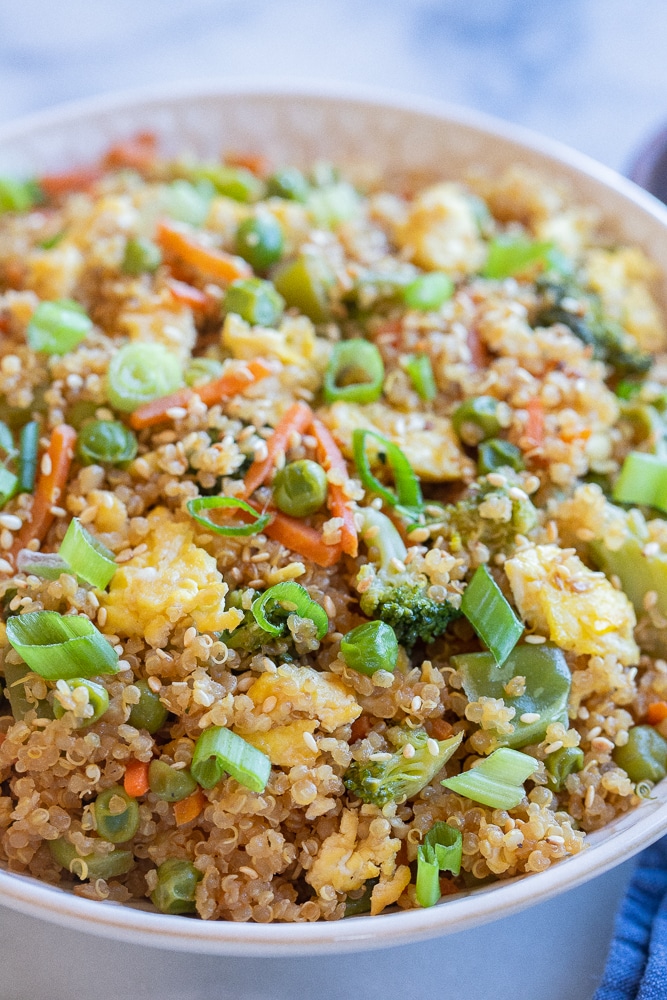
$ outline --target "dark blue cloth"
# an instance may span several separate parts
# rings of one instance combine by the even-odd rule
[[[645,850],[640,857],[625,898],[616,919],[614,935],[602,981],[593,1000],[667,1000],[667,837]]]

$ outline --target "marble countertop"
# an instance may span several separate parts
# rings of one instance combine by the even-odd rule
[[[20,5],[0,4],[0,122],[67,100],[122,89],[193,79],[256,80],[296,78],[376,85],[468,105],[554,136],[623,172],[639,144],[667,118],[665,52],[667,31],[663,0],[645,0],[631,9],[623,0],[433,0],[271,0],[71,0],[22,0]],[[389,951],[298,959],[242,959],[169,953],[80,935],[0,908],[1,998],[10,1000],[207,1000],[214,997],[242,1000],[344,1000],[352,991],[364,1000],[381,1000],[388,992],[405,1000],[426,1000],[446,993],[472,1000],[590,1000],[603,965],[614,913],[632,868],[628,863],[572,892],[476,930]]]

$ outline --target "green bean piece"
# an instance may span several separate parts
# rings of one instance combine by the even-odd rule
[[[115,466],[130,461],[137,455],[137,440],[133,432],[122,423],[118,421],[106,421],[94,420],[85,424],[78,433],[75,448],[77,457],[82,465],[98,464]]]
[[[125,850],[115,850],[108,854],[101,854],[93,853],[83,856],[79,855],[74,845],[64,838],[48,842],[49,850],[54,861],[62,867],[81,880],[102,878],[106,880],[125,874],[133,868],[135,863],[132,852]]]
[[[480,444],[478,454],[478,470],[481,476],[507,466],[517,472],[522,471],[525,467],[522,451],[508,441],[495,438]]]
[[[128,795],[122,786],[116,785],[101,792],[96,799],[93,807],[97,831],[102,838],[113,843],[123,843],[131,839],[137,832],[140,820],[138,802]]]
[[[191,387],[206,383],[218,377],[222,372],[223,366],[221,362],[213,358],[205,357],[196,357],[191,360],[184,374],[184,379],[187,385]]]
[[[281,226],[273,215],[265,212],[246,219],[239,225],[236,236],[236,253],[250,264],[254,271],[261,273],[265,272],[282,257],[284,246],[284,240]]]
[[[647,725],[638,725],[630,729],[628,736],[628,742],[623,746],[617,746],[613,751],[612,755],[614,762],[626,772],[631,780],[636,783],[649,780],[655,783],[663,779],[667,774],[667,742],[653,726]]]
[[[383,359],[377,346],[373,343],[362,338],[354,338],[335,343],[324,377],[323,392],[325,402],[332,403],[340,400],[365,404],[377,401],[382,394],[385,374]]]
[[[327,500],[328,482],[326,473],[320,465],[312,460],[302,459],[288,464],[276,474],[273,485],[273,499],[276,506],[284,513],[300,518],[305,517],[319,510]]]
[[[30,421],[21,429],[19,459],[18,492],[32,493],[35,482],[37,465],[39,438],[39,423],[35,421]]]
[[[211,184],[216,193],[242,203],[249,203],[258,201],[264,196],[264,184],[258,177],[245,167],[236,167],[220,164],[203,164],[195,167],[192,171],[192,176],[195,181],[205,181]]]
[[[16,456],[16,448],[14,442],[14,437],[12,431],[4,422],[0,421],[0,451],[4,454],[3,461],[6,461]]]
[[[151,240],[139,237],[128,239],[121,267],[124,274],[131,276],[138,276],[144,273],[154,273],[162,262],[162,255],[158,246]]]
[[[128,724],[138,729],[144,729],[153,734],[160,730],[167,720],[168,712],[156,693],[152,691],[146,680],[137,680],[134,685],[140,690],[140,698],[138,703],[132,705],[128,720]]]
[[[303,253],[295,259],[279,265],[273,276],[274,285],[289,307],[294,307],[316,323],[326,322],[330,317],[329,292],[334,283],[334,276],[325,260],[314,253]]]
[[[93,711],[91,715],[78,721],[79,727],[86,727],[98,721],[109,708],[109,696],[107,690],[101,685],[86,678],[71,678],[65,682],[71,691],[83,687],[88,691],[88,702]],[[54,718],[59,719],[64,715],[66,710],[58,699],[54,698],[53,707]]]
[[[454,284],[449,276],[441,272],[429,272],[418,277],[405,288],[403,295],[405,304],[411,309],[423,311],[429,311],[436,310],[452,297],[454,290]]]
[[[476,446],[487,439],[495,437],[501,431],[501,426],[498,416],[498,400],[490,396],[481,396],[464,401],[452,414],[452,425],[459,438],[465,445]]]
[[[36,718],[53,718],[53,710],[48,701],[42,700],[35,702],[28,699],[23,681],[31,672],[29,667],[24,663],[15,664],[5,661],[3,667],[5,687],[5,695],[9,702],[15,721],[22,721],[30,711],[34,711]]]
[[[584,752],[578,747],[561,747],[560,749],[548,755],[545,761],[547,771],[549,776],[547,784],[551,791],[558,792],[563,790],[567,777],[571,774],[582,770],[584,762]]]
[[[281,319],[285,303],[283,299],[271,282],[254,277],[233,281],[227,290],[224,303],[226,312],[238,314],[244,320],[250,324],[268,327],[275,326]]]
[[[379,670],[393,672],[397,662],[399,649],[396,634],[391,626],[379,620],[365,622],[348,632],[341,641],[341,655],[347,666],[359,673],[370,675]]]
[[[150,898],[154,905],[160,912],[173,915],[191,913],[196,912],[195,896],[197,884],[202,878],[202,874],[189,860],[174,858],[170,858],[159,866],[157,870],[157,885]]]
[[[153,759],[149,765],[148,776],[150,790],[161,799],[170,802],[177,802],[187,797],[195,791],[198,784],[187,769],[176,769],[163,760]]]
[[[295,167],[289,166],[276,171],[267,179],[267,195],[299,202],[304,202],[308,196],[310,185],[301,171]]]

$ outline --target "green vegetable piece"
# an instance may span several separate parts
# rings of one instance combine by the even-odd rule
[[[479,446],[478,455],[478,470],[480,475],[485,475],[508,466],[516,472],[522,471],[525,467],[522,451],[511,443],[501,439],[494,439],[482,442]]]
[[[93,586],[102,590],[106,588],[116,572],[117,566],[114,554],[102,543],[87,531],[78,518],[73,518],[57,553],[78,577]]]
[[[370,912],[371,906],[371,898],[374,887],[378,884],[380,878],[375,878],[367,881],[364,885],[363,891],[358,890],[353,893],[348,894],[346,898],[346,903],[344,916],[347,917],[366,914]]]
[[[184,378],[186,385],[192,387],[207,383],[220,376],[224,367],[221,362],[213,358],[205,357],[196,357],[191,360],[185,372]]]
[[[564,789],[566,780],[569,775],[582,770],[584,763],[584,752],[578,747],[561,747],[560,749],[548,755],[545,760],[546,768],[549,774],[548,787],[553,791],[557,793]]]
[[[17,571],[37,576],[43,579],[57,580],[62,573],[70,573],[70,568],[64,560],[57,553],[48,553],[34,552],[29,549],[21,549],[17,555]]]
[[[626,504],[638,504],[652,507],[667,514],[667,459],[642,452],[632,452],[626,457],[612,494],[614,501]]]
[[[386,760],[353,761],[344,774],[344,783],[349,792],[366,802],[382,807],[389,802],[402,802],[414,798],[442,769],[461,743],[462,733],[443,741],[438,741],[438,754],[431,753],[430,740],[426,731],[422,727],[412,730],[406,729],[400,731],[396,742],[397,750]],[[415,749],[414,756],[406,757],[402,750],[407,743]]]
[[[52,718],[54,713],[51,705],[46,699],[37,701],[28,698],[24,682],[25,678],[31,673],[30,668],[25,663],[13,664],[5,660],[3,667],[5,695],[9,701],[13,717],[17,721],[23,721],[29,712],[34,712],[36,718]]]
[[[239,226],[236,236],[236,253],[248,262],[255,271],[262,273],[266,271],[282,257],[284,246],[284,240],[281,226],[273,215],[265,212],[246,219]]]
[[[495,809],[512,809],[521,802],[525,794],[523,783],[537,769],[538,763],[534,758],[515,750],[503,747],[494,751],[488,758],[482,760],[467,771],[442,781],[442,785],[460,795]]]
[[[44,239],[38,243],[39,248],[43,250],[49,250],[54,248],[61,242],[65,235],[65,231],[60,231]]]
[[[549,724],[560,722],[567,726],[567,706],[571,685],[571,673],[562,650],[548,644],[537,645],[523,644],[515,647],[503,664],[498,667],[491,653],[466,653],[453,657],[452,662],[461,678],[464,692],[470,703],[484,697],[503,699],[506,707],[516,709],[511,723],[514,729],[508,733],[498,731],[494,734],[497,745],[517,749],[543,741]],[[508,695],[506,687],[514,677],[525,677],[524,691],[519,695]]]
[[[232,282],[227,290],[225,298],[225,311],[237,314],[249,324],[267,327],[274,327],[280,321],[285,305],[284,300],[271,283],[262,279],[253,277]]]
[[[128,795],[122,786],[116,785],[101,792],[96,798],[93,809],[97,831],[100,837],[112,843],[123,843],[129,840],[136,834],[140,824],[139,806],[136,800]]]
[[[334,229],[342,223],[351,219],[358,213],[360,205],[360,197],[352,185],[344,181],[338,181],[311,190],[306,199],[306,205],[315,225],[322,228]]]
[[[153,759],[150,763],[148,773],[149,789],[161,799],[170,802],[177,802],[187,797],[197,789],[197,783],[188,770],[182,769],[176,769],[163,760]]]
[[[0,177],[0,213],[11,212],[25,212],[32,208],[38,201],[38,192],[35,183],[30,181],[23,181],[8,177]]]
[[[245,167],[236,167],[220,164],[204,164],[196,166],[192,171],[192,177],[196,180],[209,182],[218,194],[243,203],[249,203],[259,201],[264,195],[264,184],[258,177]]]
[[[305,202],[311,187],[300,169],[289,166],[276,171],[267,180],[267,195],[299,202]]]
[[[212,496],[210,497],[199,497],[188,500],[186,506],[188,511],[195,521],[217,534],[229,537],[247,537],[261,532],[268,524],[271,518],[270,514],[259,514],[252,506],[242,499],[234,497]],[[235,524],[221,524],[213,520],[209,515],[201,512],[216,509],[225,509],[242,510],[252,517],[251,523]]]
[[[325,323],[330,317],[329,292],[335,281],[333,273],[323,258],[311,252],[304,252],[294,259],[280,264],[273,275],[274,285],[289,307],[293,307],[308,317],[315,323]]]
[[[114,355],[109,363],[107,375],[107,399],[112,407],[121,412],[132,412],[143,404],[170,394],[182,386],[181,366],[176,356],[160,343],[138,342],[131,342],[120,348]]]
[[[439,309],[443,304],[451,298],[454,292],[454,284],[449,276],[441,272],[434,271],[421,275],[408,284],[404,291],[403,296],[405,304],[411,309],[423,311],[430,311]]]
[[[165,187],[162,198],[164,205],[164,210],[170,218],[196,227],[201,226],[207,217],[213,192],[212,186],[196,186],[186,180],[178,179]]]
[[[14,442],[14,437],[12,432],[8,426],[3,422],[0,422],[0,451],[4,452],[4,460],[6,461],[16,456],[16,448]]]
[[[84,719],[79,720],[79,726],[83,727],[91,725],[98,721],[109,708],[109,696],[107,690],[101,685],[85,678],[71,678],[66,683],[71,692],[79,688],[85,688],[88,693],[88,707],[93,711]],[[53,708],[53,714],[56,719],[60,718],[64,715],[66,710],[58,699],[54,697]]]
[[[353,431],[352,440],[353,456],[360,478],[365,489],[378,495],[390,506],[406,516],[415,519],[423,508],[423,498],[419,479],[402,450],[393,442],[374,431],[357,428]],[[375,454],[390,467],[394,477],[396,492],[383,485],[372,473],[367,441],[375,442]]]
[[[487,261],[481,273],[483,277],[496,280],[500,280],[520,274],[527,269],[539,265],[543,267],[549,264],[549,254],[553,245],[549,242],[533,241],[523,236],[513,236],[505,235],[492,240],[489,244]]]
[[[35,482],[38,456],[39,434],[39,423],[33,420],[25,424],[20,434],[19,469],[17,491],[32,493]]]
[[[462,832],[442,821],[437,821],[428,832],[417,852],[418,864],[416,883],[416,898],[421,906],[428,907],[436,904],[440,898],[440,888],[439,875],[441,871],[448,871],[457,876],[460,871],[462,856]]]
[[[202,873],[190,861],[183,859],[171,858],[161,864],[157,870],[157,885],[150,898],[154,905],[160,912],[173,915],[192,913],[196,912],[195,894],[197,885],[202,878]]]
[[[82,465],[89,465],[93,464],[117,466],[130,461],[137,455],[137,438],[132,431],[119,421],[103,420],[94,420],[83,425],[78,433],[75,447],[76,455]]]
[[[452,415],[452,425],[457,435],[464,444],[473,447],[488,439],[496,436],[501,431],[501,425],[498,417],[499,401],[492,396],[480,396],[468,399],[459,405]]]
[[[153,692],[145,680],[138,680],[133,683],[140,690],[140,697],[138,703],[132,705],[127,723],[137,729],[145,729],[151,734],[158,732],[164,725],[168,716],[168,711],[161,702],[157,693]]]
[[[614,762],[627,773],[630,780],[636,783],[645,781],[660,782],[667,774],[667,742],[653,726],[647,725],[638,725],[630,729],[628,736],[628,742],[623,746],[618,746],[613,750],[612,755]]]
[[[437,389],[430,357],[426,354],[414,354],[409,357],[406,363],[405,367],[415,390],[421,399],[426,402],[430,402],[434,400],[437,394]]]
[[[633,512],[624,513],[610,505],[609,510],[625,517],[625,535],[617,537],[621,544],[611,550],[601,539],[592,540],[589,545],[589,553],[596,566],[604,571],[608,578],[616,576],[620,579],[622,589],[632,603],[639,617],[645,613],[644,599],[647,592],[652,591],[659,597],[655,608],[662,614],[667,614],[667,553],[661,549],[649,555],[645,555],[645,549],[650,540],[648,532]]]
[[[0,510],[18,492],[19,482],[18,477],[3,466],[0,466]]]
[[[328,482],[326,473],[321,465],[311,460],[303,459],[286,464],[276,475],[273,484],[273,501],[280,511],[295,517],[303,518],[321,509],[327,498]]]
[[[123,850],[115,850],[108,854],[101,854],[93,853],[83,856],[79,855],[74,845],[63,837],[53,841],[48,841],[49,850],[54,861],[82,881],[88,879],[94,881],[100,878],[107,880],[127,873],[134,867],[135,861],[131,851]]]
[[[95,676],[99,674],[118,672],[118,654],[87,617],[76,615],[63,616],[53,611],[38,611],[10,617],[6,624],[7,637],[10,643],[33,671],[46,679],[53,680]]]
[[[477,634],[490,650],[498,666],[502,665],[510,654],[524,631],[524,626],[516,617],[511,607],[485,565],[480,565],[464,592],[461,603],[461,611],[469,621]]]
[[[140,237],[128,239],[126,246],[121,268],[124,273],[131,276],[138,276],[144,273],[154,273],[162,262],[162,255],[158,246],[150,240]]]
[[[277,636],[284,635],[287,628],[287,619],[291,613],[303,618],[309,618],[316,624],[316,636],[319,641],[327,634],[329,622],[327,614],[321,606],[312,599],[304,587],[292,580],[273,585],[254,601],[251,610],[256,622],[270,635]],[[274,620],[277,614],[279,620],[277,624],[268,617],[269,609]]]
[[[398,657],[398,642],[393,628],[382,621],[377,620],[359,625],[345,635],[341,642],[341,655],[347,666],[362,674],[371,675],[378,670],[394,671]]]
[[[325,402],[332,403],[339,400],[365,404],[377,401],[382,393],[385,372],[382,357],[376,345],[360,337],[338,342],[334,347],[329,364],[325,372],[323,390]]]
[[[226,773],[230,774],[238,783],[260,794],[266,786],[271,770],[270,758],[227,728],[214,726],[205,730],[199,737],[195,745],[191,766],[191,775],[205,790],[214,787]]]
[[[29,346],[35,351],[49,355],[63,355],[71,351],[88,336],[93,327],[93,323],[82,308],[73,300],[61,299],[63,300],[41,302],[36,309],[28,325],[26,335]]]

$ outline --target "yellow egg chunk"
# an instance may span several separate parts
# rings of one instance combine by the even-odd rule
[[[302,765],[311,766],[316,760],[318,752],[307,745],[304,739],[304,734],[308,733],[312,734],[318,726],[315,720],[303,719],[281,726],[277,726],[266,732],[250,732],[235,730],[247,742],[267,755],[274,766],[290,767]]]
[[[505,562],[504,566],[518,610],[529,626],[546,635],[561,648],[582,655],[614,655],[624,665],[637,664],[640,653],[632,635],[637,620],[632,605],[624,593],[615,589],[602,573],[591,570],[570,550],[564,550],[555,545],[540,545],[522,550]]]
[[[319,894],[325,886],[332,886],[338,892],[350,892],[361,887],[366,881],[381,874],[389,881],[396,871],[396,855],[400,847],[400,840],[389,836],[391,829],[388,821],[380,819],[372,822],[366,838],[358,838],[359,826],[358,813],[345,809],[341,815],[340,828],[323,841],[310,869],[306,875],[306,880]]]
[[[144,635],[151,645],[163,645],[172,626],[187,620],[201,631],[215,631],[235,628],[243,614],[235,609],[225,611],[225,598],[228,588],[217,568],[215,560],[203,549],[194,543],[193,529],[186,523],[176,522],[166,508],[158,507],[148,515],[150,530],[143,541],[149,548],[118,567],[107,594],[100,600],[107,612],[106,631],[124,637]]]
[[[406,255],[418,265],[428,270],[441,269],[455,276],[461,276],[478,271],[484,261],[486,252],[485,245],[480,236],[479,225],[472,200],[457,183],[444,182],[425,189],[412,203],[407,219],[397,227],[395,234],[396,242]]]
[[[302,712],[310,718],[317,718],[325,730],[330,732],[343,725],[353,722],[362,713],[362,708],[357,702],[353,691],[337,676],[327,672],[319,672],[311,668],[286,664],[281,666],[273,673],[265,672],[252,684],[247,693],[256,706],[278,724],[294,712]]]

